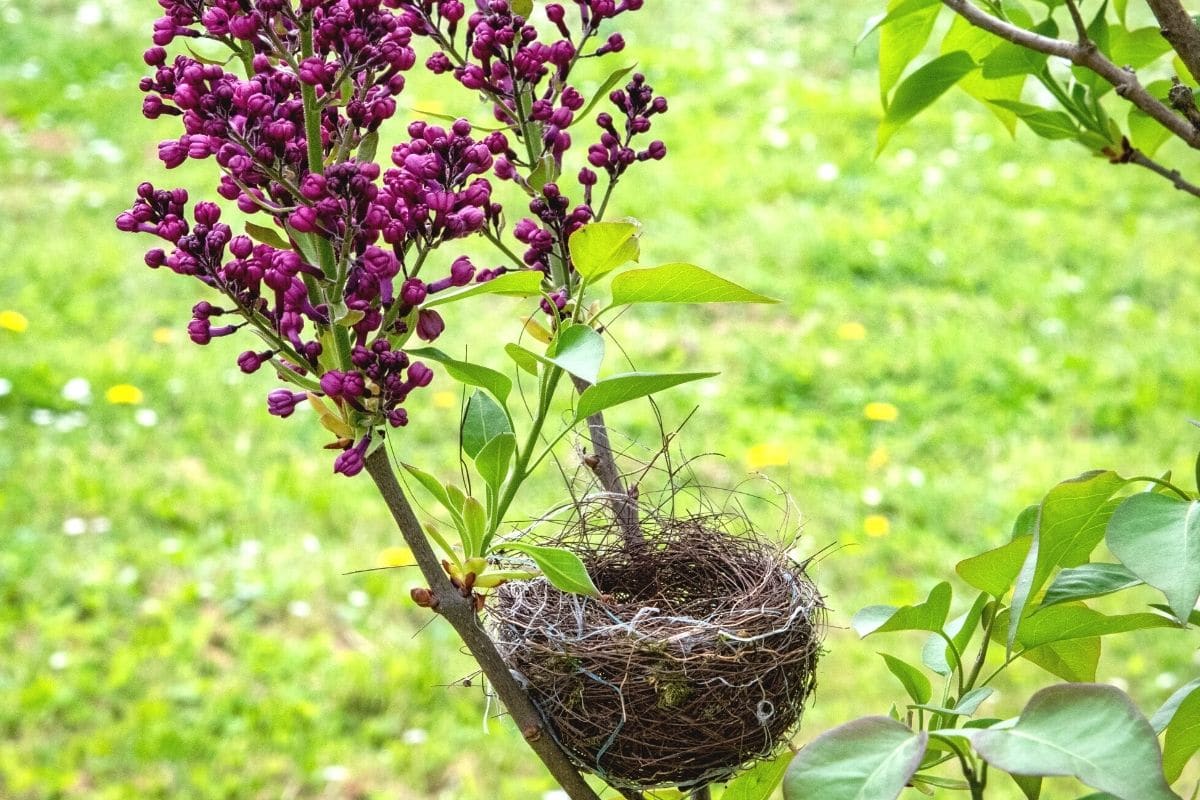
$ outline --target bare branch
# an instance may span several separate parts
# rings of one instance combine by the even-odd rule
[[[386,448],[381,447],[366,458],[366,468],[380,492],[430,588],[432,599],[431,607],[454,627],[488,679],[530,746],[572,800],[600,800],[547,730],[543,719],[515,678],[480,622],[473,598],[464,596],[448,579],[394,473]]]
[[[1127,152],[1121,163],[1130,163],[1138,165],[1150,170],[1171,182],[1175,188],[1200,198],[1200,187],[1184,179],[1178,169],[1170,169],[1155,161],[1139,150],[1133,149]]]
[[[1150,8],[1159,24],[1162,35],[1171,45],[1191,74],[1193,82],[1200,82],[1200,30],[1178,0],[1147,0],[1147,4]]]
[[[997,36],[1027,49],[1066,59],[1077,65],[1091,70],[1113,86],[1118,94],[1153,118],[1169,131],[1193,148],[1200,149],[1200,132],[1188,121],[1176,114],[1160,100],[1152,96],[1138,80],[1134,72],[1118,67],[1091,44],[1084,45],[1044,36],[1012,24],[987,13],[968,0],[941,0],[944,4],[972,24]]]
[[[1066,0],[1066,4],[1068,8],[1077,33],[1078,41],[1081,45],[1087,45],[1091,42],[1087,32],[1087,27],[1083,19],[1077,4],[1076,0]]]

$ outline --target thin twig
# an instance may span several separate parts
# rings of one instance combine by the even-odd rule
[[[517,681],[479,621],[473,599],[465,596],[450,583],[393,471],[386,449],[381,447],[367,457],[366,466],[430,587],[435,611],[446,619],[458,633],[488,679],[529,745],[572,800],[600,800],[546,729],[541,716]]]
[[[1066,4],[1069,10],[1078,38],[1079,44],[1086,46],[1091,45],[1093,46],[1087,31],[1087,26],[1083,19],[1077,4],[1076,0],[1066,0]]]
[[[1161,34],[1171,45],[1191,74],[1193,82],[1200,82],[1200,31],[1189,13],[1178,0],[1147,0],[1147,4],[1158,22]]]
[[[630,494],[631,488],[625,486],[615,460],[605,420],[600,411],[587,418],[593,460],[586,462],[610,498],[610,506],[629,544],[643,544],[636,501]],[[573,376],[573,381],[578,392],[582,394],[589,385],[586,381]]]
[[[1117,93],[1153,118],[1169,131],[1193,148],[1200,149],[1200,133],[1189,122],[1173,112],[1168,106],[1150,94],[1138,80],[1134,72],[1117,66],[1096,48],[1041,35],[1013,24],[987,13],[968,0],[942,0],[943,4],[975,26],[1022,47],[1049,55],[1066,59],[1095,73],[1115,87]]]
[[[1168,168],[1148,157],[1142,151],[1134,149],[1130,151],[1126,159],[1126,163],[1133,163],[1148,169],[1170,181],[1176,189],[1183,191],[1200,198],[1200,187],[1184,179],[1178,170]]]

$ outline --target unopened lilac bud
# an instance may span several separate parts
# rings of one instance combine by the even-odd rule
[[[299,404],[307,399],[308,395],[304,392],[294,392],[290,390],[281,388],[273,391],[268,395],[268,410],[270,414],[285,418],[291,415]]]
[[[264,351],[260,353],[256,353],[253,351],[245,351],[237,358],[237,363],[240,369],[243,373],[250,374],[256,372],[259,368],[275,354],[271,351]]]
[[[350,477],[359,474],[365,467],[365,451],[371,439],[368,435],[338,456],[334,464],[334,472]]]
[[[404,304],[411,306],[417,306],[424,302],[427,295],[427,288],[425,283],[419,279],[415,278],[410,278],[402,284],[401,295],[401,299]]]
[[[235,237],[230,241],[229,246],[230,253],[236,258],[241,259],[246,259],[253,253],[253,242],[248,236],[240,235]]]
[[[581,185],[590,187],[595,185],[598,181],[598,177],[596,173],[590,169],[584,168],[579,171],[578,180]]]
[[[422,387],[427,386],[432,382],[434,375],[433,371],[421,362],[413,362],[409,367],[407,371],[408,380],[414,387]]]
[[[441,335],[445,328],[445,324],[443,319],[435,310],[424,309],[419,312],[416,330],[418,337],[424,341],[431,342],[435,340]]]
[[[475,267],[465,255],[455,260],[451,267],[451,277],[452,285],[461,287],[469,284],[475,272]]]

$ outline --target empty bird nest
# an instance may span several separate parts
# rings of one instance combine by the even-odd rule
[[[571,549],[582,558],[602,596],[598,599],[564,593],[542,578],[502,585],[489,605],[493,633],[504,657],[544,716],[557,740],[580,766],[619,788],[694,787],[728,779],[739,767],[773,754],[794,730],[815,684],[815,669],[824,627],[824,602],[804,570],[782,547],[757,535],[743,514],[726,513],[674,518],[643,512],[635,529],[617,524],[605,504],[586,506],[548,542]]]

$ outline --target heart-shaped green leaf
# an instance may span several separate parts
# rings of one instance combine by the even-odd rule
[[[470,297],[486,294],[493,294],[520,297],[539,295],[544,275],[538,270],[519,270],[497,276],[488,281],[446,290],[429,297],[423,307],[430,308],[458,301]]]
[[[1164,773],[1168,781],[1176,781],[1181,774],[1185,765],[1200,748],[1200,690],[1193,689],[1180,703],[1166,728],[1163,752],[1163,763]]]
[[[779,301],[749,290],[695,265],[684,263],[671,263],[651,268],[631,270],[614,278],[612,285],[613,305],[622,305],[641,302],[654,303],[775,303]]]
[[[1200,501],[1184,502],[1162,494],[1142,493],[1126,498],[1113,515],[1108,525],[1107,542],[1110,550],[1121,562],[1146,583],[1162,591],[1176,617],[1186,622],[1200,597]]]
[[[786,770],[795,756],[791,749],[785,749],[782,753],[771,759],[758,762],[748,770],[740,774],[727,784],[725,791],[721,796],[721,800],[768,800],[783,779]]]
[[[1128,588],[1143,584],[1141,580],[1121,564],[1091,563],[1077,567],[1065,569],[1057,575],[1042,600],[1043,607],[1071,601],[1084,600],[1109,594]]]
[[[495,437],[503,433],[512,433],[511,423],[505,410],[489,394],[477,389],[468,402],[462,424],[462,449],[472,459],[476,458],[485,445]]]
[[[620,222],[595,222],[583,226],[573,233],[567,242],[573,265],[579,274],[590,280],[594,280],[629,262],[638,260],[639,248],[637,238],[638,228],[634,223]]]
[[[932,686],[930,680],[916,667],[900,659],[885,653],[878,653],[884,660],[890,672],[897,678],[913,701],[918,704],[928,703],[932,695]]]
[[[904,725],[887,717],[867,717],[856,720],[824,733],[797,753],[787,771],[783,783],[785,800],[893,800],[898,797],[918,768],[928,742],[928,732],[914,732]]]
[[[1094,684],[1064,684],[1043,689],[1033,696],[1014,725],[1004,728],[974,731],[969,736],[977,752],[994,767],[1015,774],[1034,776],[1073,776],[1088,786],[1107,792],[1122,800],[1179,800],[1163,779],[1158,743],[1150,724],[1123,692],[1111,686]]]
[[[428,359],[442,364],[450,376],[461,383],[486,389],[502,404],[506,403],[512,388],[512,381],[506,375],[490,368],[480,365],[458,360],[435,348],[429,347],[406,351],[413,357]]]
[[[701,373],[628,373],[609,377],[587,388],[580,396],[576,409],[575,421],[581,421],[600,411],[686,383],[715,376],[715,371]]]
[[[862,638],[876,633],[906,630],[940,631],[945,624],[949,611],[952,593],[949,583],[941,582],[932,589],[926,601],[919,604],[897,608],[892,606],[882,605],[867,606],[854,615],[851,625]]]
[[[587,572],[586,567],[576,554],[562,548],[539,546],[521,542],[504,542],[503,549],[516,551],[529,556],[550,582],[559,589],[566,592],[594,597],[598,597],[600,593]]]

